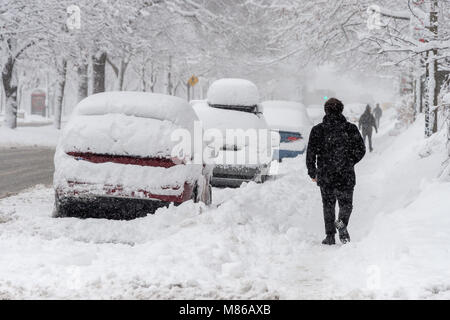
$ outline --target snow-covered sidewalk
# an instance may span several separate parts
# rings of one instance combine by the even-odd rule
[[[59,137],[60,131],[56,129],[51,125],[35,127],[19,127],[13,130],[5,127],[1,122],[0,125],[0,147],[17,147],[28,146],[51,147],[56,147]]]
[[[251,183],[239,189],[214,190],[215,206],[209,208],[189,202],[177,207],[159,210],[156,215],[131,221],[51,219],[53,190],[42,187],[0,201],[0,298],[101,298],[131,298],[140,299],[173,298],[183,299],[192,298],[308,299],[327,298],[450,298],[450,253],[448,249],[450,224],[450,183],[437,180],[445,154],[439,136],[424,142],[421,120],[399,136],[389,136],[392,121],[387,118],[374,142],[376,152],[368,155],[358,167],[358,184],[355,194],[355,208],[350,227],[353,242],[344,246],[325,247],[320,244],[323,237],[323,225],[319,190],[307,176],[303,157],[282,163],[279,178],[261,185]]]

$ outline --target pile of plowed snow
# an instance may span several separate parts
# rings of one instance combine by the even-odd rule
[[[319,191],[307,176],[303,156],[282,163],[278,179],[262,184],[249,183],[238,189],[214,190],[214,205],[210,208],[189,202],[177,207],[159,210],[156,215],[126,222],[98,220],[51,219],[53,190],[40,188],[0,201],[0,298],[249,298],[253,299],[320,298],[450,298],[450,253],[448,249],[450,224],[450,183],[440,178],[445,157],[444,134],[427,140],[423,138],[423,118],[399,136],[389,136],[393,123],[388,112],[374,141],[375,153],[369,154],[358,167],[358,183],[355,193],[355,208],[349,229],[353,239],[350,244],[324,248],[320,243],[323,237],[323,224]]]

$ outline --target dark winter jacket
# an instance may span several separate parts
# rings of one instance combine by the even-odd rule
[[[363,133],[372,134],[372,128],[373,128],[377,131],[376,121],[374,116],[372,114],[369,106],[368,105],[365,112],[364,112],[360,118],[359,123],[359,128]]]
[[[366,151],[364,142],[356,126],[347,121],[345,117],[341,114],[329,114],[324,117],[323,122],[317,125],[312,129],[309,140],[306,159],[308,172],[309,176],[313,179],[317,179],[318,185],[322,187],[329,187],[341,189],[350,189],[354,187],[356,183],[354,165],[360,161],[364,156]]]
[[[382,109],[378,106],[374,109],[374,116],[378,118],[381,118],[383,113]]]

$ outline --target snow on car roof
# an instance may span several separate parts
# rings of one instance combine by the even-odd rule
[[[284,130],[294,130],[296,131],[312,127],[312,122],[307,113],[304,105],[298,102],[286,101],[266,101],[262,103],[264,115],[268,124],[271,129]]]
[[[207,100],[210,105],[240,106],[255,106],[260,102],[259,91],[255,84],[248,80],[240,79],[221,79],[212,83],[208,91]]]
[[[221,130],[232,129],[267,129],[267,125],[266,122],[255,114],[233,110],[228,110],[210,107],[207,102],[199,102],[193,106],[193,108],[206,129],[217,129]]]
[[[94,115],[117,114],[162,120],[168,120],[182,127],[190,128],[193,122],[198,119],[195,113],[186,101],[180,98],[172,96],[142,92],[105,92],[89,96],[80,102],[75,109],[74,115]]]

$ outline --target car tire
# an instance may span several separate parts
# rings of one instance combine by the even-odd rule
[[[198,203],[199,202],[198,189],[198,185],[197,183],[194,187],[191,197],[191,201],[192,199],[194,203]]]
[[[54,207],[53,205],[52,217],[57,218],[61,217],[61,211],[60,213],[61,208],[61,204],[59,198],[57,194],[55,194]]]
[[[208,189],[207,198],[205,202],[206,205],[211,205],[212,203],[212,185],[210,184],[208,184]]]

